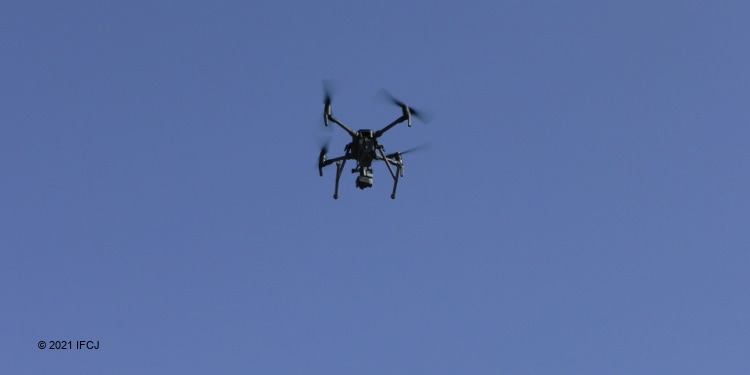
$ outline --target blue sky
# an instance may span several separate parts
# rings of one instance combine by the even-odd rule
[[[748,373],[750,352],[749,235],[750,87],[750,4],[740,1],[666,1],[626,3],[593,1],[401,2],[28,2],[0,4],[0,297],[3,301],[0,373],[99,373],[416,374],[519,374]],[[431,149],[405,156],[406,170],[396,201],[389,198],[391,181],[384,166],[375,166],[375,187],[360,192],[348,172],[342,176],[339,200],[333,200],[334,169],[319,178],[315,164],[321,140],[331,137],[331,155],[344,151],[345,133],[322,127],[322,79],[335,79],[334,114],[352,128],[382,128],[400,113],[375,97],[380,88],[435,116],[432,122],[396,127],[380,139],[390,152],[430,142]],[[36,349],[38,340],[100,340],[99,351]]]

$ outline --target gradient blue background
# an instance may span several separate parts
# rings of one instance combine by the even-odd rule
[[[750,374],[750,254],[750,127],[750,3],[743,1],[494,1],[382,1],[376,2],[204,1],[5,1],[0,6],[0,373],[493,374]],[[383,165],[376,166],[374,189],[359,191],[348,172],[343,176],[339,201],[333,201],[334,169],[319,178],[315,165],[321,139],[332,137],[331,154],[343,152],[346,134],[321,126],[323,78],[336,79],[335,115],[353,128],[381,128],[400,114],[374,97],[381,88],[434,115],[432,123],[396,127],[381,139],[390,152],[429,142],[431,150],[408,155],[398,199],[390,200],[391,181]],[[99,351],[37,350],[37,340],[101,340]]]

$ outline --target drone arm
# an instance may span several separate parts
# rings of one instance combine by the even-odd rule
[[[326,160],[321,163],[319,163],[319,168],[321,169],[329,165],[336,163],[340,161],[344,161],[351,158],[348,154],[343,156]]]
[[[407,115],[409,114],[405,114],[400,117],[389,124],[382,129],[376,132],[375,135],[376,138],[379,137],[387,131],[389,130],[398,124],[403,122],[406,121],[408,122],[409,126],[411,126],[410,122],[410,116]]]
[[[333,116],[329,111],[326,115],[326,119],[338,125],[352,137],[356,137],[357,133],[352,130]]]
[[[388,166],[393,165],[398,167],[403,170],[403,161],[401,160],[400,153],[395,153],[387,155],[384,154],[384,149],[383,151],[382,146],[379,150],[380,151],[380,155],[375,158],[377,160],[381,160],[385,161]]]
[[[395,180],[396,176],[393,171],[390,164],[393,162],[387,158],[383,150],[383,147],[379,147],[377,150],[379,151],[381,157],[379,159],[383,160],[385,162],[388,169],[391,175]]]

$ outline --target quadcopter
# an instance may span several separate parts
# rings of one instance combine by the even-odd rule
[[[425,115],[408,106],[383,90],[382,94],[391,102],[401,108],[402,115],[380,130],[362,129],[354,131],[333,116],[331,106],[331,96],[329,90],[325,87],[324,108],[324,123],[326,127],[331,123],[336,124],[351,136],[352,141],[345,146],[345,155],[328,160],[327,155],[328,150],[327,145],[322,148],[319,155],[318,166],[320,176],[323,177],[323,168],[332,164],[336,164],[336,174],[334,199],[338,199],[339,181],[347,160],[355,160],[357,164],[351,173],[358,173],[355,183],[357,188],[362,189],[371,188],[373,184],[373,174],[372,165],[373,161],[384,161],[394,181],[391,199],[395,199],[399,178],[404,176],[404,165],[402,155],[422,148],[427,145],[420,146],[401,152],[386,154],[384,146],[378,142],[379,137],[398,124],[406,122],[409,128],[412,124],[412,117],[417,118],[425,122],[429,120]]]

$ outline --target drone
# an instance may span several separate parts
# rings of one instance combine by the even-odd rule
[[[318,167],[320,176],[323,177],[323,168],[335,163],[336,171],[335,190],[333,198],[338,199],[339,182],[347,160],[355,160],[357,164],[351,173],[358,173],[355,183],[356,187],[360,189],[372,188],[373,184],[373,172],[372,167],[373,161],[384,161],[394,181],[391,199],[395,199],[399,178],[404,176],[404,164],[402,155],[422,148],[427,145],[419,146],[405,151],[386,154],[384,146],[378,142],[379,137],[398,124],[405,122],[411,127],[413,117],[419,119],[423,122],[428,122],[429,118],[422,113],[408,106],[383,90],[382,94],[391,102],[401,108],[402,115],[380,130],[362,129],[354,131],[333,116],[331,105],[331,96],[328,88],[324,86],[324,123],[327,128],[331,122],[336,124],[351,136],[352,141],[345,146],[345,152],[343,156],[330,159],[327,158],[328,149],[327,145],[323,146],[319,154]]]

